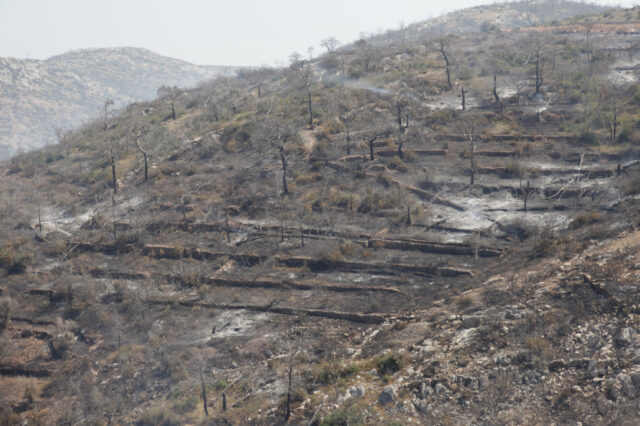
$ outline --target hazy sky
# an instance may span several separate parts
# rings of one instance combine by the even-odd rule
[[[78,48],[126,46],[144,47],[161,54],[200,64],[221,65],[253,65],[285,63],[292,52],[306,53],[308,46],[315,46],[315,53],[321,52],[319,42],[328,36],[333,36],[344,42],[354,41],[361,32],[373,33],[381,29],[397,28],[401,22],[408,24],[461,8],[494,2],[490,0],[384,0],[175,0],[0,0],[0,56],[42,59]],[[638,0],[600,0],[599,4],[628,5],[638,4]]]

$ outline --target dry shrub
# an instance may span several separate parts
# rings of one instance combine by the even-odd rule
[[[2,297],[0,300],[0,330],[4,329],[9,325],[11,321],[11,317],[14,304],[13,300],[8,297]]]

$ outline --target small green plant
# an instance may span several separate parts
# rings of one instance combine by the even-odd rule
[[[174,413],[166,408],[159,407],[155,407],[148,410],[142,414],[136,423],[137,426],[179,426],[181,423],[179,416]]]
[[[181,414],[185,414],[189,413],[193,411],[197,408],[198,404],[198,399],[195,395],[191,395],[185,399],[181,399],[173,403],[171,409],[177,413]]]
[[[466,308],[472,305],[475,301],[474,297],[472,295],[466,294],[467,295],[462,295],[456,299],[455,304],[461,309]]]
[[[402,360],[400,356],[394,353],[390,353],[388,354],[379,356],[376,360],[376,368],[380,376],[392,374],[398,371],[402,368]]]
[[[584,213],[577,216],[573,219],[569,225],[571,229],[577,229],[582,227],[588,225],[599,222],[602,218],[601,214],[594,212]]]
[[[32,256],[29,254],[20,254],[16,253],[12,246],[6,246],[0,250],[0,267],[4,269],[9,274],[21,274],[25,272],[27,267],[32,261]]]
[[[323,426],[347,426],[358,425],[362,424],[362,418],[360,414],[355,411],[355,408],[348,406],[342,406],[337,409],[326,417],[321,420],[320,425]]]

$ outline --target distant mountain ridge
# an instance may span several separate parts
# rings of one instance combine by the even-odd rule
[[[507,30],[563,20],[579,16],[599,13],[612,8],[590,3],[566,0],[524,0],[526,1],[504,2],[461,9],[437,17],[412,24],[398,30],[389,31],[375,38],[378,43],[395,42],[399,39],[413,40],[444,35],[466,34],[496,28],[503,30]]]
[[[114,108],[120,108],[134,101],[150,100],[156,97],[158,87],[163,85],[183,87],[190,87],[219,75],[233,73],[233,67],[196,65],[180,60],[159,55],[146,49],[129,47],[76,50],[42,60],[0,58],[0,149],[0,159],[5,158],[21,150],[29,150],[54,142],[54,127],[69,129],[74,128],[100,115],[100,108],[106,98],[114,99]]]

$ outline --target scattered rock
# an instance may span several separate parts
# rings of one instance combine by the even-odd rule
[[[412,402],[417,412],[421,414],[428,414],[431,410],[431,406],[425,402],[417,399],[414,399]]]
[[[363,385],[355,385],[348,389],[347,394],[348,397],[359,398],[364,396],[365,394],[365,389]]]
[[[465,329],[461,331],[453,338],[451,343],[451,347],[455,349],[462,348],[468,346],[473,339],[477,334],[477,328],[471,328],[469,329]]]
[[[438,394],[443,394],[448,392],[448,391],[447,387],[440,383],[437,383],[435,387],[435,393]]]
[[[420,390],[418,395],[420,399],[424,399],[428,397],[429,396],[433,395],[434,391],[432,387],[430,385],[430,381],[428,378],[429,382],[427,383],[423,382],[420,386]]]
[[[378,402],[382,405],[385,405],[393,401],[397,398],[397,394],[395,388],[392,386],[386,386],[381,392],[378,398]]]
[[[615,340],[616,345],[619,347],[626,347],[632,344],[632,334],[630,329],[628,328],[624,328],[618,335]]]

